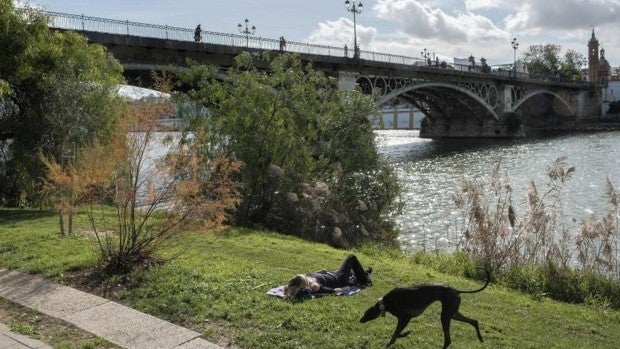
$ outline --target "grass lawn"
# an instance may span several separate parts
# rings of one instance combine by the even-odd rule
[[[460,289],[477,289],[482,283],[439,273],[432,269],[413,263],[411,258],[396,251],[369,246],[359,250],[346,251],[269,232],[232,228],[216,233],[190,232],[182,235],[162,254],[170,260],[162,265],[104,282],[105,286],[123,284],[123,287],[105,287],[86,283],[91,291],[134,308],[203,333],[205,338],[224,346],[245,348],[384,348],[394,329],[397,320],[390,315],[365,324],[358,323],[362,313],[392,287],[420,283],[448,283]],[[485,342],[478,342],[473,328],[468,324],[452,321],[452,348],[616,348],[620,340],[620,312],[600,307],[565,304],[545,299],[538,301],[527,296],[492,284],[481,293],[462,295],[461,313],[478,320]],[[45,212],[6,210],[0,209],[0,267],[47,275],[60,283],[78,284],[74,275],[97,264],[96,243],[88,235],[66,238],[59,237],[56,216]],[[275,286],[283,284],[294,274],[322,269],[336,269],[343,258],[350,252],[354,252],[365,266],[374,266],[373,286],[353,296],[343,297],[332,296],[296,303],[267,296],[266,291]],[[434,304],[422,315],[409,323],[410,336],[396,342],[395,348],[439,348],[444,342],[439,318],[440,304]],[[76,232],[87,229],[84,220],[78,219]]]

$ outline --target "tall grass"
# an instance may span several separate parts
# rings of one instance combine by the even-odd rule
[[[548,183],[541,189],[533,180],[529,184],[525,206],[520,214],[515,207],[512,187],[508,176],[502,172],[498,164],[492,169],[490,183],[482,183],[464,176],[460,179],[460,190],[454,199],[456,206],[462,214],[460,229],[463,239],[458,249],[475,263],[489,269],[509,286],[530,293],[535,297],[548,296],[561,300],[579,303],[593,301],[620,309],[619,231],[620,195],[608,178],[604,195],[610,205],[609,209],[602,217],[594,214],[582,219],[576,231],[571,231],[562,217],[562,192],[575,171],[575,167],[569,167],[565,157],[559,157],[547,169]]]

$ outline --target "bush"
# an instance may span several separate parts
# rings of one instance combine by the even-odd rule
[[[509,287],[529,293],[536,299],[546,296],[559,300],[574,303],[594,302],[618,308],[620,304],[617,300],[620,292],[618,254],[620,195],[608,178],[603,194],[611,208],[601,217],[593,214],[582,220],[578,230],[572,235],[560,219],[562,215],[561,208],[562,192],[564,185],[573,175],[575,168],[567,165],[565,157],[560,157],[549,166],[547,174],[549,181],[543,191],[532,181],[527,192],[527,205],[522,209],[523,213],[520,217],[513,205],[512,186],[507,176],[502,175],[498,164],[492,171],[490,183],[480,183],[474,179],[463,177],[461,181],[461,189],[455,197],[455,205],[462,213],[461,233],[463,237],[461,249],[455,256],[462,270],[469,270],[472,262],[491,270],[497,279]],[[418,256],[418,260],[432,265],[437,263]],[[438,269],[447,272],[445,266],[451,263],[442,262]],[[471,261],[462,260],[464,254]]]
[[[545,297],[569,303],[588,304],[614,309],[620,309],[620,284],[617,279],[587,271],[560,266],[552,261],[542,265],[514,266],[492,271],[493,280],[509,288],[531,295],[534,300],[542,301]],[[480,263],[463,253],[458,251],[451,254],[441,254],[422,252],[417,252],[411,257],[415,263],[431,267],[439,272],[476,279],[480,279],[480,274],[476,269],[484,267]]]
[[[156,257],[158,251],[177,234],[198,223],[212,223],[219,224],[227,220],[230,208],[234,207],[238,201],[238,184],[232,178],[238,171],[240,165],[237,161],[228,159],[219,152],[202,149],[206,135],[197,130],[189,137],[182,137],[174,144],[171,135],[161,140],[157,118],[170,112],[172,107],[168,100],[156,101],[134,101],[127,109],[127,113],[109,144],[96,143],[82,150],[74,163],[63,167],[50,160],[46,161],[50,174],[46,182],[59,210],[62,232],[63,214],[69,214],[69,235],[71,231],[71,218],[77,205],[81,205],[88,211],[91,227],[96,239],[105,271],[112,273],[126,273],[137,267],[161,262]],[[165,145],[172,145],[168,154],[165,158],[150,159],[150,148]]]
[[[311,65],[303,66],[298,55],[292,54],[252,56],[246,53],[237,57],[235,66],[228,71],[229,79],[222,82],[214,79],[216,69],[195,66],[189,71],[183,72],[181,78],[194,89],[186,96],[194,103],[209,109],[209,121],[200,125],[219,135],[219,145],[232,157],[244,163],[239,178],[243,185],[242,200],[236,212],[236,224],[264,227],[341,247],[359,246],[365,239],[395,245],[397,234],[389,215],[395,208],[395,202],[398,192],[398,182],[391,165],[380,157],[375,146],[373,128],[368,116],[379,114],[372,97],[357,91],[341,91],[336,81],[313,69]]]

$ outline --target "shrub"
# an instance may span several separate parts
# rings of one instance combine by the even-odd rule
[[[614,309],[620,309],[620,284],[616,278],[587,271],[558,265],[551,261],[541,265],[525,265],[521,266],[511,265],[503,269],[492,271],[492,278],[498,283],[510,288],[530,295],[535,300],[540,301],[547,298],[573,303],[584,303]],[[480,262],[459,251],[451,254],[431,253],[419,251],[412,255],[413,262],[431,267],[441,272],[477,279],[483,278],[477,268],[483,267]]]
[[[617,300],[620,291],[618,257],[620,197],[608,178],[604,194],[610,205],[609,211],[602,217],[591,215],[582,221],[578,232],[572,234],[560,220],[563,184],[571,178],[575,169],[567,165],[564,157],[560,157],[547,169],[549,181],[545,190],[541,192],[535,183],[531,181],[527,196],[527,204],[521,217],[513,205],[512,188],[506,175],[502,176],[498,165],[494,168],[488,185],[463,177],[461,181],[461,190],[455,197],[455,205],[463,212],[462,223],[463,243],[461,249],[474,263],[491,269],[498,279],[508,286],[528,293],[537,299],[547,296],[567,302],[582,303],[589,301],[612,306],[618,308],[620,304]],[[470,267],[468,263],[461,261],[463,271]],[[575,235],[574,246],[570,245],[570,235]],[[419,261],[425,258],[416,257]]]
[[[191,137],[181,137],[177,145],[173,143],[167,157],[157,158],[149,154],[152,147],[162,146],[161,142],[172,144],[171,138],[159,139],[157,118],[168,113],[171,106],[168,101],[150,101],[133,102],[129,107],[125,118],[110,143],[103,144],[97,143],[81,150],[79,159],[65,169],[49,161],[50,175],[48,181],[52,187],[64,188],[68,187],[73,190],[61,190],[57,200],[66,207],[67,200],[73,205],[81,204],[86,208],[106,271],[113,273],[122,273],[130,271],[136,266],[149,265],[154,262],[156,253],[163,244],[194,222],[210,222],[221,223],[227,219],[229,211],[238,201],[238,184],[231,178],[239,170],[239,163],[226,157],[214,150],[209,151],[202,148],[205,135],[200,132],[193,132]]]
[[[374,141],[374,133],[368,116],[379,114],[372,97],[363,95],[360,91],[342,91],[335,80],[313,69],[311,65],[303,65],[298,55],[287,53],[272,57],[268,55],[257,56],[245,53],[237,57],[235,66],[228,71],[229,80],[221,81],[214,79],[216,69],[196,65],[189,71],[181,73],[181,79],[194,89],[186,96],[192,103],[209,109],[209,118],[199,126],[217,134],[220,147],[231,157],[244,163],[238,179],[242,182],[242,199],[236,211],[236,224],[264,227],[341,247],[360,245],[365,240],[378,241],[392,245],[396,245],[396,231],[389,215],[394,209],[399,186],[391,165],[378,156]],[[196,121],[195,112],[185,116]]]

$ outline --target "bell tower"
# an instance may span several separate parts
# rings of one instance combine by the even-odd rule
[[[594,28],[592,31],[592,35],[588,43],[588,68],[589,66],[588,75],[588,81],[593,82],[598,82],[598,78],[599,74],[598,75],[599,55],[599,43],[596,37],[595,37]]]

